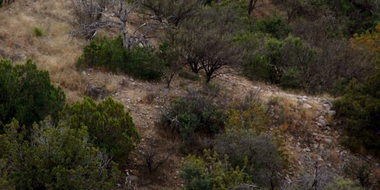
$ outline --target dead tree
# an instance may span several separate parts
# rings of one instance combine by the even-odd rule
[[[76,22],[79,26],[80,29],[76,32],[83,35],[90,40],[95,37],[97,30],[104,28],[114,28],[119,30],[123,38],[123,46],[128,49],[133,46],[141,43],[144,44],[148,44],[143,34],[139,34],[137,31],[141,30],[147,23],[142,24],[132,33],[128,33],[128,24],[133,21],[129,17],[132,11],[139,7],[139,3],[129,4],[124,0],[71,0],[74,11],[74,15],[76,16]]]

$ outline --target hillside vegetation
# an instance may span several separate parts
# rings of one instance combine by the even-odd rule
[[[339,1],[317,0],[164,0],[90,0],[44,0],[22,1],[0,0],[0,153],[0,189],[235,189],[311,189],[318,190],[341,189],[380,189],[380,174],[378,168],[380,152],[380,72],[379,68],[380,38],[380,1],[343,0]]]

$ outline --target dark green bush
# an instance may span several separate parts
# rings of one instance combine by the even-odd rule
[[[85,97],[82,103],[78,102],[73,105],[66,104],[63,110],[60,114],[60,119],[69,122],[71,127],[79,129],[84,126],[87,126],[91,142],[95,145],[105,150],[117,163],[123,164],[125,160],[133,149],[140,139],[139,135],[134,125],[132,118],[129,113],[125,113],[123,105],[109,97],[97,105],[91,98]]]
[[[347,136],[343,141],[344,144],[352,149],[357,151],[364,148],[370,153],[378,157],[380,156],[380,117],[380,70],[378,70],[377,74],[367,77],[365,83],[360,83],[354,78],[347,87],[345,95],[341,98],[334,102],[339,115],[347,117],[344,129]]]
[[[300,75],[300,71],[295,68],[290,68],[286,70],[285,70],[281,77],[281,79],[279,85],[280,86],[285,89],[303,89],[304,87],[303,80]]]
[[[277,173],[281,173],[285,166],[283,159],[278,151],[279,147],[274,142],[273,138],[268,135],[258,135],[252,130],[229,130],[224,134],[218,135],[214,149],[214,150],[218,152],[221,156],[228,155],[229,163],[234,168],[238,167],[243,168],[249,179],[256,184],[265,187],[273,189],[280,184],[280,177]]]
[[[152,48],[146,47],[141,47],[137,46],[129,50],[123,47],[123,40],[121,36],[113,40],[110,40],[104,37],[97,41],[91,41],[89,45],[85,46],[83,54],[77,61],[77,67],[82,69],[89,67],[105,68],[110,71],[116,73],[123,73],[145,80],[157,80],[161,78],[161,73],[157,69],[157,57],[154,52]]]
[[[336,97],[344,95],[345,88],[347,87],[350,82],[349,78],[343,77],[341,77],[333,81],[333,87],[330,91],[330,93]]]
[[[33,128],[33,132],[30,136],[26,134],[25,130],[21,130],[19,123],[15,120],[4,127],[5,134],[0,135],[0,145],[1,149],[0,160],[0,189],[112,189],[117,181],[121,178],[121,173],[117,168],[117,164],[110,162],[105,154],[88,141],[89,137],[86,127],[82,127],[77,129],[72,129],[67,122],[60,122],[56,127],[51,119],[47,119],[39,124],[34,124]],[[30,138],[26,142],[24,138]]]
[[[199,81],[200,79],[199,75],[191,72],[186,71],[182,71],[178,73],[179,76],[185,79],[191,80],[194,81]]]
[[[278,39],[286,37],[290,31],[289,27],[287,23],[284,18],[276,16],[272,17],[259,20],[257,20],[255,26],[254,25],[254,30],[256,30],[260,31],[264,33],[267,33],[274,37]]]
[[[50,115],[54,116],[63,107],[65,100],[65,95],[62,89],[56,87],[51,83],[48,71],[38,70],[36,65],[33,61],[29,59],[26,64],[13,66],[10,61],[4,60],[0,60],[0,133],[2,133],[3,127],[1,123],[6,124],[10,123],[13,118],[17,119],[21,125],[26,125],[28,130],[34,122],[42,121],[46,116]]]
[[[258,53],[253,53],[253,55],[246,55],[248,56],[243,58],[244,60],[242,66],[242,71],[245,76],[252,80],[265,81],[270,81],[270,73],[272,70],[272,68],[269,61],[267,56],[263,55],[261,55]]]
[[[301,89],[313,94],[320,91],[318,86],[321,82],[321,77],[318,77],[321,68],[318,69],[318,51],[297,37],[289,36],[283,40],[263,36],[262,39],[261,45],[258,45],[258,50],[252,50],[248,49],[242,60],[242,66],[243,74],[253,80],[262,80],[267,81],[273,84],[278,84],[284,88]]]
[[[169,106],[164,110],[161,116],[161,127],[169,128],[177,133],[179,133],[183,142],[183,149],[186,153],[188,148],[192,149],[197,146],[192,146],[197,143],[195,136],[196,134],[203,135],[212,135],[216,134],[219,130],[223,128],[224,124],[224,113],[219,104],[217,103],[216,98],[217,95],[210,92],[189,90],[188,94],[184,97],[181,97],[173,100]]]
[[[219,158],[219,155],[215,152],[210,151],[212,150],[204,150],[203,157],[198,157],[191,155],[188,156],[181,166],[183,172],[179,175],[185,180],[184,185],[184,189],[189,190],[201,190],[224,189],[232,189],[242,183],[247,183],[246,176],[244,168],[234,167],[229,163],[228,157]]]

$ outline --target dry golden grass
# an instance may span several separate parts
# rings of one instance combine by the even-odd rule
[[[67,95],[67,100],[73,101],[79,98],[76,91],[83,89],[83,81],[81,76],[75,69],[75,62],[82,52],[82,48],[86,41],[79,39],[73,40],[69,35],[69,31],[74,29],[69,20],[73,20],[67,7],[67,1],[63,0],[37,0],[35,1],[15,1],[15,3],[3,7],[0,13],[0,48],[6,55],[2,58],[7,58],[12,60],[17,64],[26,62],[20,57],[24,56],[32,59],[36,62],[39,69],[47,70],[50,74],[53,83],[57,84],[64,88]],[[43,30],[45,36],[39,37],[33,34],[33,30],[35,27]]]

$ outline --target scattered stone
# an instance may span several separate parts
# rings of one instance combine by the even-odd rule
[[[310,104],[304,103],[302,107],[305,109],[311,109],[312,107]]]
[[[125,87],[125,88],[129,86],[129,83],[127,79],[125,78],[123,79],[119,82],[119,84],[121,87]]]
[[[331,108],[330,104],[324,103],[326,104],[323,104],[324,109],[328,110],[332,109]]]
[[[325,127],[329,125],[329,122],[323,117],[325,116],[320,116],[318,120],[318,123],[322,126],[320,127]]]
[[[336,111],[332,110],[329,110],[328,113],[328,115],[332,116],[336,114]]]
[[[25,60],[26,60],[27,56],[23,54],[21,54],[20,57],[20,59]]]
[[[108,91],[105,87],[99,87],[91,85],[91,86],[88,87],[86,95],[90,97],[91,97],[96,100],[101,99],[103,99],[107,97],[109,92]]]
[[[326,138],[325,141],[326,143],[331,144],[332,142],[332,140],[328,138]]]

